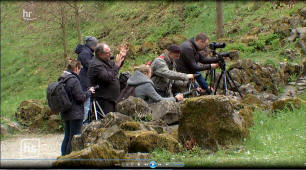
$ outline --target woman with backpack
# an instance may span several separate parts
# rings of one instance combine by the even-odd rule
[[[183,99],[183,95],[181,94],[179,94],[174,97],[170,97],[166,98],[162,97],[158,94],[154,88],[154,84],[150,78],[151,78],[151,67],[147,65],[140,65],[140,66],[134,68],[134,74],[129,78],[127,82],[128,86],[135,86],[134,92],[134,96],[142,98],[144,100],[149,103],[158,102],[162,100],[179,101]]]
[[[61,150],[62,156],[66,155],[71,153],[71,143],[73,135],[80,134],[81,134],[82,124],[84,117],[84,103],[91,95],[95,93],[95,91],[93,87],[89,88],[89,90],[85,92],[83,91],[81,86],[79,77],[80,71],[82,67],[80,61],[76,60],[71,60],[68,65],[67,70],[63,72],[63,73],[58,80],[66,79],[65,84],[65,89],[68,96],[72,104],[72,106],[68,109],[62,112],[61,113],[62,120],[64,120],[64,138],[62,143]]]

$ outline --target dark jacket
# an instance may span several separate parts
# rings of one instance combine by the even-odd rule
[[[105,100],[112,101],[116,101],[120,94],[120,84],[119,80],[117,76],[120,68],[119,67],[115,65],[114,61],[110,60],[108,62],[104,61],[99,58],[95,56],[90,62],[88,69],[88,76],[90,81],[90,85],[93,86],[99,85],[100,88],[96,90],[95,95],[95,96],[103,98]]]
[[[94,55],[93,54],[93,50],[89,47],[86,45],[80,45],[80,44],[76,47],[75,52],[77,55],[78,53],[78,59],[81,63],[83,67],[80,72],[80,76],[79,74],[81,84],[83,91],[86,91],[90,85],[88,75],[87,77],[88,65],[89,63],[92,59]]]
[[[162,100],[165,100],[176,101],[176,99],[174,97],[164,98],[159,95],[155,90],[154,88],[154,84],[151,79],[150,79],[145,75],[142,73],[138,71],[135,71],[133,75],[128,79],[127,84],[131,86],[136,86],[134,93],[135,97],[137,97],[141,98],[147,102],[149,103],[158,102]]]
[[[68,110],[64,112],[61,113],[61,116],[63,120],[67,120],[84,119],[84,107],[83,105],[86,100],[91,96],[91,92],[90,91],[84,92],[82,90],[78,75],[75,74],[75,73],[67,71],[64,71],[62,75],[60,76],[59,80],[62,79],[63,79],[69,75],[73,74],[75,76],[74,77],[67,80],[66,83],[65,89],[69,97],[72,102],[72,107]]]
[[[211,69],[210,63],[217,63],[218,61],[218,59],[214,58],[207,58],[205,57],[199,53],[200,49],[198,49],[193,38],[184,42],[180,45],[181,50],[181,54],[179,59],[176,62],[176,69],[177,71],[189,74],[194,74],[198,71],[208,70]],[[200,63],[205,64],[207,65],[201,65],[196,63]]]

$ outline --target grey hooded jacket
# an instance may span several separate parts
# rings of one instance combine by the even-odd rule
[[[168,96],[173,96],[172,91],[172,85],[174,84],[178,86],[182,86],[187,84],[189,79],[188,80],[187,74],[178,72],[176,70],[176,66],[175,62],[170,59],[167,52],[163,54],[160,56],[164,56],[164,59],[160,58],[155,58],[151,65],[152,71],[152,78],[151,78],[154,83],[155,90],[156,89],[161,91],[165,91]]]
[[[141,98],[144,100],[149,103],[158,102],[162,100],[165,100],[176,101],[176,99],[174,97],[164,98],[159,95],[155,90],[154,88],[154,84],[151,79],[150,79],[145,75],[142,73],[138,71],[135,71],[133,75],[128,79],[127,84],[132,86],[136,86],[134,93],[136,98],[137,97]]]

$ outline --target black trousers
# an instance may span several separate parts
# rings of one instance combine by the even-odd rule
[[[116,107],[116,103],[113,101],[109,101],[99,97],[96,98],[96,99],[101,106],[104,113],[106,114],[110,112],[115,112],[116,110],[115,105]]]
[[[64,137],[61,148],[62,156],[70,154],[72,149],[71,144],[72,139],[73,135],[80,134],[81,134],[82,124],[83,120],[81,119],[78,119],[74,120],[66,120],[64,126]]]

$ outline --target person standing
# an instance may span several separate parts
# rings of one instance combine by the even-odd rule
[[[209,44],[209,39],[207,35],[203,33],[199,33],[195,38],[192,38],[182,43],[180,46],[182,52],[180,58],[176,61],[177,67],[176,65],[177,71],[189,74],[200,74],[200,71],[215,69],[219,66],[218,63],[218,59],[216,58],[208,58],[203,56],[200,52],[201,51],[205,49],[206,49]],[[202,75],[195,77],[201,88],[201,91],[207,91],[211,94],[210,89],[206,81]],[[204,65],[199,65],[199,63],[201,63]]]
[[[99,85],[100,88],[96,89],[95,97],[101,106],[105,114],[115,111],[115,105],[118,98],[120,94],[120,83],[118,77],[119,71],[123,64],[127,51],[127,45],[121,45],[121,49],[119,54],[115,58],[115,60],[111,60],[112,53],[110,48],[106,43],[101,43],[97,45],[95,51],[95,55],[93,59],[90,63],[88,69],[88,78],[89,76],[91,86]]]
[[[88,67],[88,65],[90,61],[93,58],[94,54],[93,54],[98,41],[95,37],[90,36],[86,36],[84,40],[84,45],[79,44],[76,48],[75,51],[76,54],[78,54],[78,59],[81,63],[83,67],[81,68],[80,75],[80,80],[83,91],[85,91],[88,89],[89,85],[89,79],[87,75]],[[84,110],[85,114],[84,118],[83,123],[87,123],[88,121],[88,115],[90,111],[90,98],[89,98],[85,101],[84,106]]]
[[[61,146],[61,150],[62,156],[66,155],[71,153],[71,143],[73,135],[80,134],[81,134],[82,124],[82,122],[84,118],[84,103],[91,95],[95,93],[95,91],[93,87],[89,88],[90,89],[85,92],[82,90],[81,85],[79,80],[79,76],[81,68],[81,64],[79,61],[75,60],[71,60],[66,71],[64,71],[62,75],[58,78],[59,81],[68,77],[68,76],[72,76],[65,83],[65,89],[70,100],[72,104],[71,108],[65,111],[60,113],[61,117],[64,122],[64,138]]]

